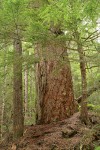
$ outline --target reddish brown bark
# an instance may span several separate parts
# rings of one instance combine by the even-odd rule
[[[74,101],[73,87],[71,73],[70,63],[68,59],[67,51],[66,51],[64,46],[62,45],[64,44],[56,41],[56,42],[51,41],[53,42],[49,43],[48,43],[43,50],[39,44],[36,49],[37,51],[36,53],[39,57],[40,61],[37,65],[36,68],[37,94],[38,95],[37,100],[37,122],[41,123],[50,123],[50,122],[62,120],[70,116],[74,113],[76,109],[76,105]]]

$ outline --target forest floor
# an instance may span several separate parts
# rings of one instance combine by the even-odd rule
[[[91,122],[88,126],[82,123],[81,123],[79,115],[79,113],[74,114],[72,117],[62,121],[59,121],[59,122],[46,125],[35,125],[27,126],[24,132],[24,134],[23,136],[19,141],[6,143],[5,145],[3,144],[1,144],[0,150],[93,150],[96,148],[94,147],[100,146],[100,116],[92,112],[89,113],[90,122]]]

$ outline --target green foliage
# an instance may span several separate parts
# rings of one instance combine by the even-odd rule
[[[71,64],[74,89],[75,96],[76,98],[80,96],[82,92],[81,85],[81,81],[80,64],[78,55],[76,42],[77,42],[75,34],[77,32],[79,32],[79,38],[82,43],[83,48],[85,57],[86,64],[87,70],[87,75],[88,89],[96,85],[100,79],[100,68],[99,60],[100,44],[98,41],[99,31],[96,32],[97,24],[100,14],[100,5],[99,0],[47,0],[33,0],[35,1],[27,0],[7,0],[0,2],[0,86],[0,93],[1,97],[0,99],[2,103],[3,92],[5,91],[5,103],[4,130],[6,130],[6,125],[11,127],[12,123],[11,117],[13,92],[13,87],[12,83],[13,75],[13,40],[15,37],[16,31],[23,43],[23,54],[22,58],[23,68],[23,79],[24,75],[25,68],[27,65],[28,73],[28,109],[27,116],[25,119],[25,124],[30,124],[35,122],[35,113],[34,111],[36,95],[35,86],[35,81],[34,73],[34,69],[33,65],[40,61],[35,57],[34,47],[36,42],[40,43],[44,46],[46,42],[49,42],[55,40],[63,41],[67,41],[66,43],[67,49]],[[92,108],[92,109],[96,111],[100,111],[100,95],[98,91],[91,95],[88,99],[88,106]],[[58,35],[53,34],[53,30],[60,29],[67,34],[56,36]],[[5,83],[6,88],[3,87],[4,83],[4,77],[6,77],[6,85]],[[5,65],[7,67],[6,74],[4,69]],[[91,68],[95,65],[96,67]],[[23,88],[24,90],[24,83]]]
[[[100,146],[99,146],[94,149],[96,150],[100,150]]]

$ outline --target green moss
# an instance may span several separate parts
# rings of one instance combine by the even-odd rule
[[[89,110],[94,110],[95,106],[96,105],[90,104],[87,105],[87,106]]]

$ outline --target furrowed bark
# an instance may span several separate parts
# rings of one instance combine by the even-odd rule
[[[45,47],[43,47],[39,44],[37,45],[36,50],[36,54],[39,59],[39,63],[36,66],[36,77],[37,97],[38,95],[37,100],[37,123],[43,124],[44,123],[50,123],[54,121],[57,121],[62,120],[72,115],[76,110],[76,105],[74,99],[73,85],[72,80],[70,64],[68,57],[67,50],[65,50],[64,43],[62,43],[53,41],[49,43],[47,43]]]

